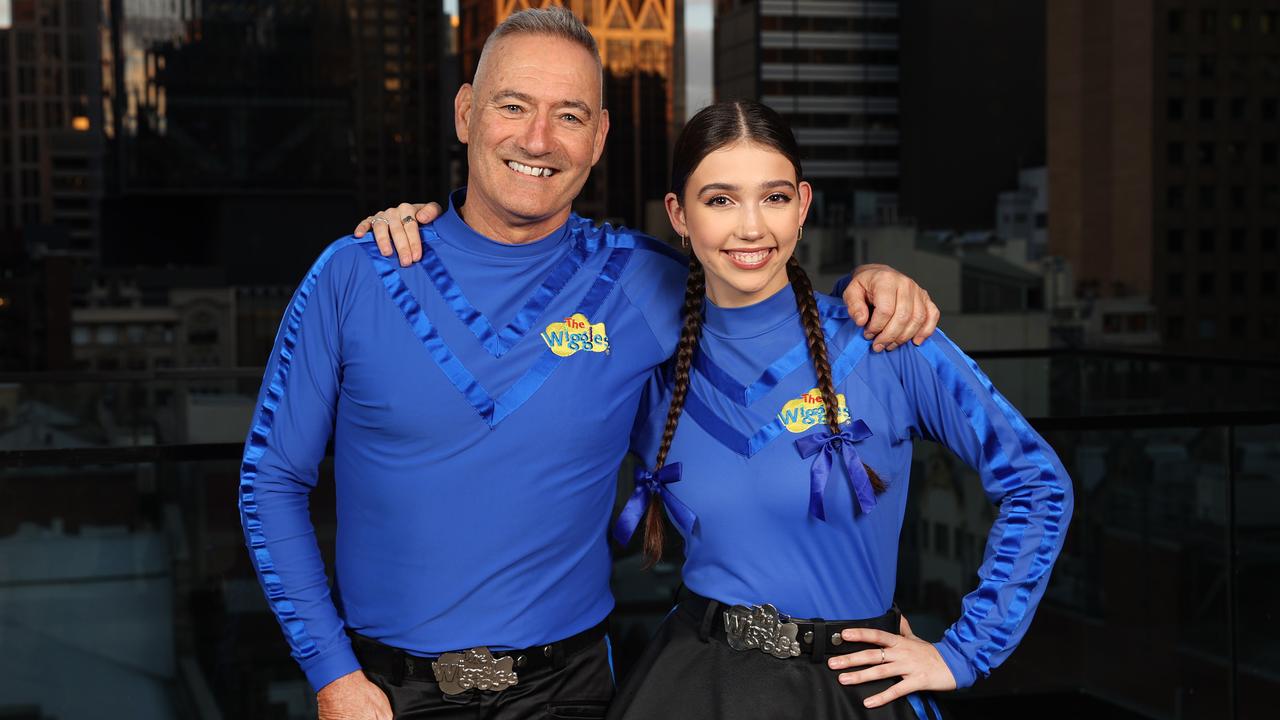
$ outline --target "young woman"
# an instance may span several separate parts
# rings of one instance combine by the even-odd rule
[[[670,374],[652,384],[649,418],[638,424],[632,448],[654,463],[637,474],[637,486],[614,530],[624,544],[642,523],[649,560],[661,553],[663,504],[686,542],[684,581],[689,594],[671,613],[617,695],[610,718],[938,718],[939,710],[928,693],[968,686],[1007,657],[1025,632],[1063,542],[1072,507],[1071,483],[1054,453],[972,362],[939,331],[918,347],[909,343],[894,353],[874,353],[842,303],[815,292],[793,256],[811,200],[793,136],[782,117],[759,103],[713,104],[689,120],[675,146],[672,186],[665,203],[672,223],[691,250],[683,331]],[[898,546],[915,437],[939,441],[980,472],[987,495],[1001,508],[990,534],[977,588],[963,600],[963,615],[935,645],[916,638],[893,604]]]

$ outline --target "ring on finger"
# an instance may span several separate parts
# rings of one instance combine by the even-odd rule
[[[880,663],[882,664],[886,662],[886,657],[885,650],[882,646],[882,648],[880,648],[881,652],[881,658]]]
[[[385,223],[389,224],[388,220],[380,214],[375,216],[374,216],[371,224],[376,224],[376,222],[381,221]]]
[[[414,222],[414,217],[407,215],[401,218],[402,224],[408,224]]]

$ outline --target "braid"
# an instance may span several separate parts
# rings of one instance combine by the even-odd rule
[[[824,332],[809,278],[793,255],[787,262],[787,273],[793,289],[804,329],[811,361],[816,374],[825,411],[826,424],[832,434],[838,434],[840,430],[838,395],[835,391]],[[872,469],[863,463],[874,491],[880,493],[886,489],[886,485]]]
[[[705,291],[705,275],[702,265],[691,253],[683,312],[684,322],[675,355],[672,384],[673,388],[665,427],[653,470],[657,472],[665,463],[682,411],[689,387],[689,376],[693,356],[697,348],[702,326]],[[651,566],[661,559],[664,542],[664,522],[661,498],[655,494],[649,497],[644,520],[645,526],[643,547],[646,567]]]

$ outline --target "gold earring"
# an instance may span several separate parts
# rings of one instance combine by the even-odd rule
[[[797,242],[801,241],[803,237],[804,226],[800,224],[798,233]]]
[[[681,235],[682,248],[686,249],[686,250],[690,248],[689,240],[688,236]]]

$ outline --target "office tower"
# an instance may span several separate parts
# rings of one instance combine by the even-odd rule
[[[102,191],[101,174],[104,152],[101,131],[103,119],[98,97],[101,91],[98,44],[99,3],[92,0],[44,0],[12,3],[9,27],[0,27],[0,230],[9,246],[28,252],[68,254],[87,259],[96,256]]]
[[[791,124],[801,148],[805,174],[816,184],[811,224],[832,228],[890,220],[896,216],[900,181],[899,62],[899,8],[897,2],[852,2],[833,0],[718,0],[715,33],[715,81],[718,99],[756,98],[784,115]]]
[[[1280,175],[1276,153],[1280,140],[1280,5],[1272,0],[1246,0],[1227,6],[1207,0],[1148,0],[1124,3],[1051,1],[1048,6],[1048,101],[1049,239],[1051,252],[1067,257],[1074,266],[1080,293],[1101,297],[1149,296],[1158,310],[1160,335],[1167,346],[1195,350],[1273,353],[1280,347],[1277,233],[1280,222]]]

